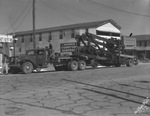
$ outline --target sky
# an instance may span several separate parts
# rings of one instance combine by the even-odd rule
[[[121,26],[121,33],[124,35],[129,35],[131,32],[134,35],[146,34],[150,34],[150,0],[36,0],[36,5],[35,3],[36,10],[35,14],[36,18],[36,29],[48,28],[53,27],[65,25],[81,23],[86,22],[100,21],[110,19],[114,20],[117,23]],[[0,0],[0,34],[14,33],[20,31],[18,32],[23,31],[32,30],[32,0]]]

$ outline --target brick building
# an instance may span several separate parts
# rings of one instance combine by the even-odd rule
[[[49,28],[41,29],[37,29],[36,32],[36,48],[44,48],[49,46],[49,41],[51,41],[51,43],[55,52],[61,52],[61,44],[64,43],[72,43],[76,42],[75,37],[76,35],[80,35],[83,33],[87,32],[99,35],[107,38],[112,37],[120,38],[120,31],[121,27],[114,21],[110,19],[108,20],[101,21],[82,23],[62,26]],[[15,43],[15,55],[25,54],[26,50],[33,49],[33,33],[31,29],[30,31],[16,32],[15,35],[18,39]]]

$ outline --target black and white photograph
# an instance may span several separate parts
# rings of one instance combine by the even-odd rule
[[[150,0],[0,0],[0,116],[150,116]]]

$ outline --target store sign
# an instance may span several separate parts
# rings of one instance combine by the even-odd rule
[[[136,38],[132,37],[123,36],[125,37],[123,37],[123,42],[126,50],[127,49],[135,49],[136,47]]]
[[[12,43],[13,41],[13,37],[10,35],[0,35],[0,42],[4,42],[5,44],[5,42]]]
[[[77,43],[75,42],[70,42],[68,43],[61,43],[60,46],[60,51],[63,52],[71,52],[75,51],[76,46],[77,48]]]

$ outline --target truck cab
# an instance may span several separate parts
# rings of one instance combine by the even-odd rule
[[[41,68],[45,68],[49,65],[47,64],[50,63],[50,59],[52,52],[52,50],[48,49],[40,48],[42,49],[33,49],[26,51],[26,54],[21,55],[18,57],[13,59],[15,60],[11,61],[9,66],[10,68],[10,72],[14,73],[18,73],[19,71],[23,71],[25,73],[30,73],[34,70],[40,71]]]

